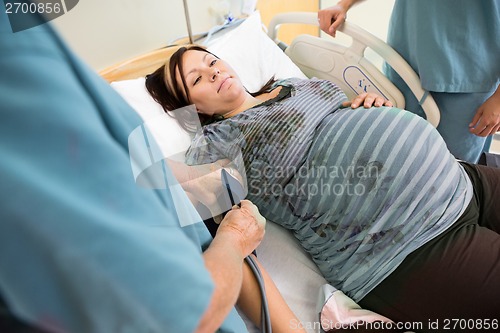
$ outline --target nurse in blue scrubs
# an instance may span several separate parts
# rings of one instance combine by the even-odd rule
[[[500,51],[500,0],[477,0],[396,0],[394,6],[389,27],[388,42],[409,63],[419,76],[423,88],[433,96],[441,112],[441,120],[437,129],[443,137],[449,149],[456,158],[473,163],[477,162],[483,150],[487,151],[491,142],[491,136],[500,129],[500,62],[498,58]],[[334,35],[338,26],[344,22],[347,12],[358,0],[342,0],[335,6],[321,10],[318,14],[321,29],[327,33]],[[402,92],[406,101],[405,109],[425,117],[419,102],[413,95],[405,83],[392,69],[388,68],[387,73],[389,77]]]

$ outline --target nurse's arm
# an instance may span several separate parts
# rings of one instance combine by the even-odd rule
[[[206,268],[210,273],[215,285],[214,292],[208,307],[203,316],[196,332],[213,332],[217,330],[236,303],[242,286],[244,258],[252,253],[262,240],[265,230],[265,220],[258,211],[257,207],[247,200],[241,200],[241,208],[235,207],[228,212],[218,228],[217,233],[208,249],[203,254]]]

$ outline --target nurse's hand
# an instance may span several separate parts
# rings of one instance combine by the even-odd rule
[[[478,109],[470,124],[469,123],[470,132],[478,136],[484,137],[495,134],[500,128],[500,86],[496,92],[481,105]]]
[[[335,38],[338,27],[344,23],[346,19],[348,7],[343,5],[339,2],[338,4],[318,11],[318,22],[321,30]]]
[[[265,220],[258,211],[257,207],[247,200],[241,200],[241,207],[236,206],[228,212],[220,225],[214,238],[203,254],[204,263],[211,276],[215,286],[208,306],[200,320],[196,332],[215,332],[234,307],[241,292],[244,279],[244,260],[260,243],[264,236]],[[258,292],[257,288],[254,292]]]
[[[241,207],[235,206],[227,213],[217,229],[216,238],[222,237],[227,241],[232,243],[236,248],[240,250],[243,257],[250,255],[257,247],[263,239],[265,231],[266,220],[260,213],[257,207],[251,202],[247,200],[241,200]]]
[[[362,0],[341,0],[335,5],[318,11],[318,22],[321,30],[335,38],[337,29],[344,23],[347,17],[347,12],[353,5]]]
[[[355,98],[351,101],[347,101],[342,103],[342,107],[350,107],[353,109],[362,106],[365,108],[386,106],[390,107],[394,106],[392,102],[377,94],[373,93],[362,93]]]

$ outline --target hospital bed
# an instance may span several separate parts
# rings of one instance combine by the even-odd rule
[[[249,91],[256,91],[274,75],[276,79],[292,77],[316,77],[333,81],[351,98],[363,91],[373,91],[384,96],[400,108],[404,108],[404,99],[401,93],[365,55],[368,47],[382,57],[406,82],[422,105],[429,121],[436,127],[439,121],[439,110],[431,97],[422,90],[417,76],[406,62],[391,48],[381,40],[353,24],[346,22],[339,31],[353,39],[349,45],[343,45],[330,38],[326,39],[308,35],[297,36],[290,45],[280,48],[276,38],[278,26],[288,23],[304,23],[317,25],[316,13],[289,13],[277,15],[269,24],[267,35],[262,28],[259,13],[255,12],[240,24],[205,41],[209,50],[228,62],[234,68]],[[301,321],[290,325],[301,325],[311,332],[319,332],[318,315],[329,291],[324,287],[327,283],[312,260],[289,231],[272,222],[268,222],[264,240],[257,250],[258,258],[271,275],[287,302]],[[163,110],[148,94],[144,86],[145,76],[164,64],[166,59],[178,49],[181,45],[172,45],[121,63],[101,71],[101,75],[112,85],[149,125],[158,143],[166,156],[182,153],[190,144],[191,136],[179,127],[173,118],[163,117],[161,124],[151,121],[164,114]],[[337,301],[352,306],[348,298],[342,295]]]

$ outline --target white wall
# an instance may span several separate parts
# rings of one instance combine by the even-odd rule
[[[75,8],[53,21],[56,28],[73,49],[78,54],[94,69],[100,70],[119,61],[127,59],[153,49],[167,45],[176,38],[187,35],[187,31],[182,0],[80,0]],[[351,9],[348,15],[348,20],[357,24],[381,38],[385,40],[387,32],[389,17],[394,0],[365,0]],[[240,14],[243,0],[188,0],[192,29],[194,33],[205,31],[217,23],[215,16],[212,9],[223,2],[229,3],[230,9],[235,16]],[[336,4],[339,0],[319,0],[321,8]]]
[[[76,7],[64,15],[52,21],[56,28],[76,53],[82,57],[88,64],[96,70],[100,70],[117,62],[166,45],[176,38],[187,35],[187,31],[182,0],[80,0]],[[227,0],[188,0],[188,4],[193,32],[204,32],[217,23],[216,19],[211,10],[218,2]],[[242,0],[230,0],[230,9],[237,15],[240,11]]]

